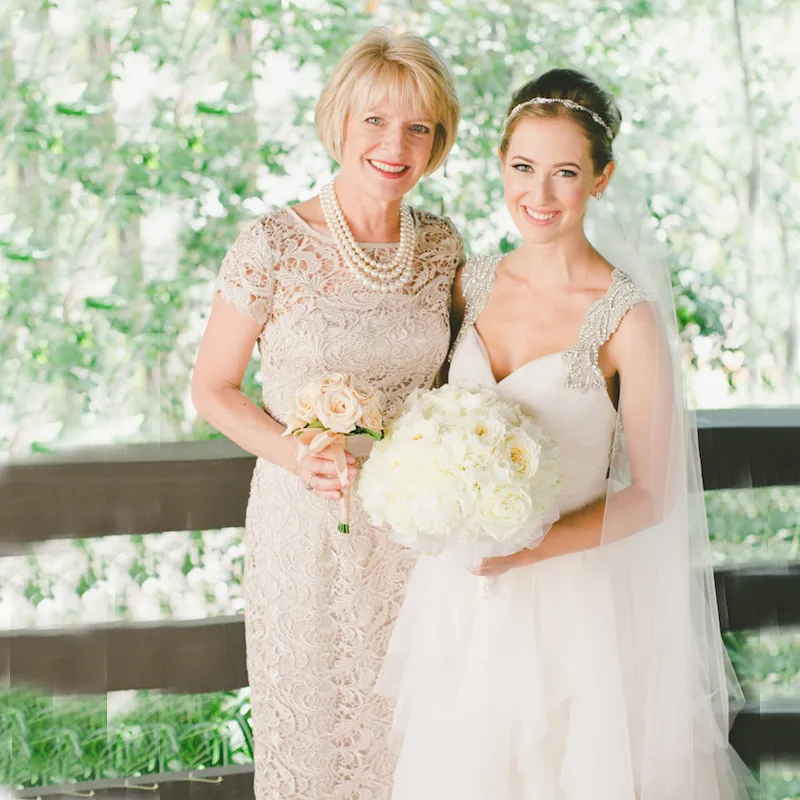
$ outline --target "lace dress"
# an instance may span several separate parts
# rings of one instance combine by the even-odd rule
[[[368,524],[354,490],[350,536],[336,532],[337,505],[309,493],[292,473],[259,458],[253,476],[246,519],[245,618],[248,668],[255,740],[255,792],[258,800],[385,800],[389,795],[394,763],[386,744],[391,717],[391,705],[373,690],[414,557]],[[259,338],[264,410],[281,423],[294,394],[312,378],[328,371],[356,374],[382,391],[385,414],[394,415],[410,391],[431,386],[448,350],[450,292],[462,250],[461,239],[451,222],[416,210],[416,278],[405,292],[386,295],[366,289],[341,263],[330,238],[312,228],[289,208],[268,214],[238,238],[224,260],[217,286],[225,299],[264,325]],[[372,257],[391,259],[395,245],[364,245]]]

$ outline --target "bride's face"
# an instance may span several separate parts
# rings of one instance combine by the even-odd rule
[[[567,117],[526,118],[519,121],[512,134],[505,157],[501,156],[506,204],[524,240],[540,244],[549,243],[582,229],[587,204],[593,192],[604,190],[614,166],[610,164],[601,175],[595,174],[590,152],[590,144],[581,128]]]

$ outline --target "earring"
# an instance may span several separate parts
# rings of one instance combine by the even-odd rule
[[[602,192],[598,191],[596,192],[595,192],[593,196],[598,200],[602,198]]]

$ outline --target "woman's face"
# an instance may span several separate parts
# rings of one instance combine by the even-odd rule
[[[595,174],[590,152],[590,145],[583,130],[567,117],[528,117],[519,121],[513,131],[505,157],[501,156],[506,204],[525,242],[547,244],[582,229],[587,203],[594,192],[604,190],[613,171],[613,164],[609,164],[600,176]]]
[[[409,105],[398,103],[392,104],[385,100],[372,107],[352,111],[346,122],[340,178],[358,186],[359,191],[379,201],[393,201],[399,199],[413,188],[422,176],[430,160],[434,140],[435,122]]]

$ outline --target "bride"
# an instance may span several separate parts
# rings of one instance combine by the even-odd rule
[[[445,555],[421,557],[411,579],[377,688],[397,701],[391,736],[400,747],[392,800],[726,800],[746,797],[747,770],[728,745],[729,700],[739,689],[720,639],[693,421],[684,406],[677,355],[678,340],[668,272],[655,260],[613,264],[592,245],[585,229],[587,207],[601,202],[615,168],[612,146],[622,118],[611,96],[577,71],[553,70],[523,86],[512,98],[499,151],[507,205],[524,245],[506,256],[470,259],[456,281],[456,305],[463,319],[452,354],[450,381],[469,388],[490,387],[538,418],[558,444],[563,480],[558,520],[536,548],[481,562],[473,575]],[[482,598],[474,576],[496,576],[493,595]]]

